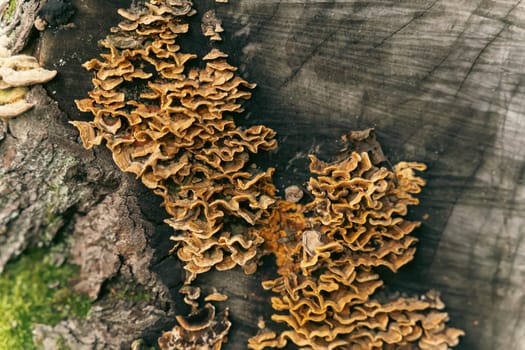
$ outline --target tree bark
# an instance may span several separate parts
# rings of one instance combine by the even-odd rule
[[[306,154],[313,153],[328,160],[339,147],[338,138],[351,129],[375,128],[386,155],[394,162],[404,160],[425,162],[429,167],[424,176],[428,183],[421,196],[421,204],[410,212],[414,220],[429,214],[416,234],[421,238],[415,260],[397,275],[386,275],[388,288],[413,294],[432,289],[440,290],[451,318],[450,324],[467,332],[457,349],[525,349],[525,289],[525,174],[524,82],[522,70],[525,62],[525,6],[519,1],[400,1],[395,3],[371,1],[297,1],[233,0],[228,4],[194,0],[199,15],[193,19],[197,29],[202,14],[213,7],[225,30],[223,47],[244,78],[259,85],[245,106],[248,113],[237,121],[243,125],[264,124],[277,130],[280,146],[277,152],[261,157],[261,166],[277,166],[275,179],[280,189],[293,184],[301,185],[308,179]],[[100,53],[95,43],[120,21],[115,9],[129,6],[130,1],[76,0],[75,27],[41,33],[38,53],[44,66],[57,69],[60,75],[45,87],[71,121],[84,118],[75,108],[72,100],[84,97],[91,88],[91,75],[79,65]],[[159,318],[144,327],[146,335],[136,327],[122,338],[123,345],[140,336],[154,342],[154,333],[171,328],[170,318],[181,303],[169,298],[168,288],[176,299],[182,273],[174,258],[167,258],[170,230],[162,221],[165,215],[158,199],[139,185],[126,185],[126,196],[132,196],[140,225],[152,260],[150,278],[128,278],[147,288],[157,285]],[[73,143],[73,129],[66,125],[66,116],[56,121],[62,127],[51,143],[46,137],[37,142],[35,156],[44,162],[35,170],[30,160],[13,169],[17,175],[32,174],[39,178],[67,170],[56,158],[50,163],[43,158],[51,149],[74,159],[74,166],[88,173],[95,163],[102,173],[87,181],[71,177],[77,189],[95,193],[96,204],[111,196],[117,201],[124,195],[104,179],[117,178],[121,184],[135,181],[118,173],[106,150],[82,151]],[[248,337],[255,334],[258,315],[268,319],[271,312],[268,293],[263,292],[259,282],[274,273],[270,260],[253,276],[244,276],[241,271],[215,272],[202,276],[196,281],[206,289],[216,288],[228,293],[233,326],[225,349],[244,349]],[[5,167],[8,152],[22,153],[16,146],[33,129],[50,131],[54,123],[34,124],[42,116],[34,111],[10,123],[12,134],[0,142]],[[70,226],[63,220],[59,226],[74,232],[80,216],[94,215],[97,206],[88,209],[80,197],[63,205],[56,215],[72,219]],[[204,54],[209,50],[198,29],[180,43],[183,51]],[[7,201],[22,218],[28,207],[16,204],[25,191],[22,187]],[[28,196],[27,205],[42,205],[42,196]],[[39,237],[51,226],[43,224],[37,229]],[[123,258],[131,252],[122,250],[113,253]],[[37,188],[37,182],[26,179],[29,188]],[[119,275],[122,270],[117,269],[105,277]],[[127,205],[122,205],[118,213],[126,212]],[[12,225],[5,232],[14,235]]]

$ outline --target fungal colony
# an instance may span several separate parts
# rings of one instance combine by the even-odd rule
[[[273,169],[261,170],[250,163],[250,155],[262,150],[271,150],[277,146],[274,131],[260,124],[243,130],[236,126],[231,114],[243,112],[239,99],[250,98],[250,93],[246,89],[255,87],[235,75],[236,68],[227,63],[225,54],[215,48],[202,59],[206,62],[205,69],[194,68],[186,71],[186,63],[198,56],[180,52],[180,47],[174,43],[177,36],[188,31],[188,25],[182,22],[184,16],[192,13],[191,7],[172,7],[168,3],[155,5],[146,2],[147,9],[136,8],[118,11],[125,19],[101,45],[109,49],[111,53],[102,55],[103,60],[93,59],[83,66],[96,72],[93,81],[95,87],[88,98],[76,102],[78,108],[95,116],[92,122],[71,122],[78,128],[85,147],[89,148],[104,141],[111,150],[116,164],[124,171],[135,173],[145,185],[163,198],[165,210],[172,216],[167,222],[178,234],[172,237],[178,257],[185,262],[188,283],[213,267],[219,270],[227,270],[239,265],[249,274],[256,270],[257,247],[264,242],[257,234],[248,234],[236,227],[239,221],[254,225],[263,217],[268,216],[268,207],[274,203],[274,187],[270,180]],[[133,99],[129,90],[130,84],[138,82],[141,89]],[[122,49],[123,44],[136,47]]]
[[[267,249],[276,255],[279,278],[263,282],[263,287],[278,294],[272,300],[272,306],[277,312],[271,320],[287,324],[291,329],[278,335],[271,330],[263,329],[249,341],[249,349],[282,348],[287,344],[287,338],[304,349],[446,349],[457,344],[462,331],[444,326],[449,315],[438,311],[445,306],[433,291],[420,298],[375,297],[375,293],[383,284],[375,268],[383,266],[394,272],[414,258],[416,237],[409,235],[420,223],[404,220],[408,205],[419,204],[413,194],[418,194],[425,182],[414,173],[425,169],[424,164],[400,162],[390,170],[373,164],[368,152],[341,154],[339,159],[332,163],[325,163],[311,155],[310,171],[317,176],[310,178],[307,188],[313,199],[305,204],[280,201],[263,234]]]
[[[237,76],[225,53],[215,48],[199,60],[197,55],[183,52],[176,39],[189,31],[188,19],[195,11],[190,0],[150,0],[118,12],[124,19],[100,44],[108,52],[85,63],[83,67],[94,72],[94,88],[85,99],[76,101],[79,110],[93,114],[93,120],[73,122],[86,149],[104,143],[111,151],[115,162],[121,170],[133,173],[149,188],[159,195],[170,218],[166,221],[174,230],[172,251],[185,264],[185,286],[179,291],[192,310],[188,316],[178,316],[175,328],[162,334],[158,342],[162,349],[220,349],[229,331],[228,310],[216,314],[213,302],[224,301],[226,296],[216,293],[205,297],[202,307],[200,289],[191,285],[197,276],[212,269],[227,270],[239,266],[248,274],[255,272],[262,255],[275,254],[280,277],[263,283],[263,287],[273,291],[272,306],[276,312],[271,319],[287,324],[290,329],[279,334],[264,328],[249,341],[249,348],[284,347],[288,340],[303,348],[330,349],[411,349],[415,343],[422,349],[446,349],[457,344],[462,331],[445,327],[448,315],[437,311],[444,306],[434,292],[420,298],[378,298],[375,293],[383,284],[375,269],[381,265],[395,272],[413,258],[416,239],[410,234],[420,223],[404,220],[408,206],[419,203],[415,197],[425,182],[414,173],[424,169],[423,164],[402,162],[388,169],[370,131],[347,136],[348,146],[335,162],[325,163],[311,155],[310,171],[315,175],[307,182],[312,201],[306,203],[300,188],[287,188],[286,199],[278,199],[272,179],[274,168],[262,169],[252,161],[252,154],[276,149],[275,131],[262,125],[241,128],[235,124],[234,115],[243,112],[241,100],[250,98],[254,85]],[[214,13],[206,13],[201,29],[212,45],[221,39],[222,28]]]
[[[30,86],[44,83],[54,78],[57,73],[55,70],[49,70],[42,68],[33,56],[20,54],[10,56],[0,57],[0,119],[6,120],[17,116],[27,111],[35,105],[25,98]]]

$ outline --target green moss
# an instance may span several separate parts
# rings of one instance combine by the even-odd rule
[[[57,339],[55,344],[56,346],[56,350],[70,350],[70,349],[67,345],[64,339],[65,338],[60,337],[58,338]]]
[[[152,295],[138,286],[135,286],[133,289],[129,286],[122,283],[115,283],[109,287],[109,291],[108,296],[111,299],[125,299],[133,301],[139,301],[143,300],[148,302],[152,300]]]
[[[41,236],[41,241],[43,245],[48,245],[55,239],[55,235],[64,224],[64,220],[62,215],[56,214],[54,207],[47,208],[47,213],[44,219],[45,228]]]
[[[8,20],[12,17],[15,11],[17,2],[16,0],[10,0],[8,8],[6,9],[2,17]]]
[[[41,323],[53,325],[68,317],[86,317],[91,304],[88,298],[73,292],[68,284],[73,277],[78,275],[78,267],[66,264],[59,267],[52,265],[52,252],[48,250],[38,249],[22,257],[18,260],[8,265],[0,278],[0,331],[0,349],[35,349],[32,339],[32,331],[34,323]]]

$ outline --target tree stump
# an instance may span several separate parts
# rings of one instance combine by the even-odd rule
[[[411,218],[427,217],[416,233],[420,240],[415,260],[397,274],[385,274],[388,288],[412,294],[434,289],[440,291],[451,318],[450,325],[467,331],[457,350],[525,349],[525,289],[525,159],[525,86],[522,70],[525,60],[525,6],[519,1],[471,1],[459,3],[452,1],[403,1],[392,3],[365,1],[295,1],[233,0],[224,5],[211,0],[194,0],[198,14],[193,20],[196,24],[207,10],[214,9],[225,30],[221,49],[228,54],[242,77],[259,85],[244,108],[249,112],[237,122],[243,125],[264,124],[277,131],[280,148],[262,159],[263,165],[277,167],[275,179],[282,192],[288,185],[303,185],[308,178],[306,154],[313,153],[328,160],[340,146],[339,137],[349,131],[374,127],[387,157],[393,162],[403,160],[425,162],[429,168],[423,175],[427,181],[418,208],[411,208]],[[101,52],[96,43],[120,20],[115,9],[129,7],[131,1],[75,0],[74,28],[50,29],[39,35],[37,51],[43,66],[60,71],[58,77],[45,86],[70,121],[83,118],[74,106],[73,100],[83,98],[91,88],[91,75],[79,65]],[[233,326],[224,349],[245,349],[247,338],[256,333],[257,317],[270,315],[269,294],[262,291],[259,281],[275,274],[269,260],[255,275],[246,276],[239,270],[206,274],[197,280],[205,288],[215,287],[228,293]],[[166,215],[160,207],[160,200],[137,184],[132,191],[148,228],[148,243],[154,257],[151,269],[171,292],[172,304],[181,282],[181,269],[175,258],[168,257],[170,229],[161,221]],[[171,307],[166,307],[160,321],[136,336],[155,342],[155,333],[170,328]],[[209,50],[197,29],[179,45],[187,52],[205,53]],[[90,152],[108,169],[118,170],[110,161],[107,150]],[[66,144],[57,143],[54,147],[65,148]]]

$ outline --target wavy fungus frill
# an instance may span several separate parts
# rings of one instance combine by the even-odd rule
[[[313,316],[302,322],[297,319],[304,320],[304,317],[288,316],[274,317],[277,322],[285,322],[294,329],[285,331],[279,335],[268,329],[263,329],[255,336],[250,339],[248,347],[252,349],[279,348],[286,346],[288,340],[305,349],[318,349],[389,350],[397,349],[408,350],[416,349],[429,350],[446,350],[458,344],[458,339],[464,333],[458,329],[444,327],[448,319],[448,313],[438,311],[445,307],[438,296],[432,291],[421,297],[402,297],[386,302],[379,302],[373,299],[366,302],[349,305],[338,311],[334,311],[332,316],[323,320],[316,320]]]
[[[89,94],[89,98],[76,101],[79,110],[93,114],[94,119],[88,122],[74,121],[85,147],[90,148],[103,142],[112,152],[115,163],[124,171],[134,173],[148,187],[163,198],[165,209],[172,217],[166,221],[179,233],[172,237],[178,257],[186,263],[187,283],[213,267],[222,270],[240,265],[247,273],[256,271],[257,248],[264,242],[261,237],[236,229],[238,221],[253,225],[261,218],[267,215],[267,209],[274,201],[274,187],[271,181],[273,169],[261,170],[250,164],[250,154],[276,148],[275,131],[259,124],[245,129],[236,126],[231,114],[243,112],[240,100],[251,98],[248,89],[255,87],[235,74],[236,68],[226,62],[228,55],[214,48],[202,60],[206,66],[199,68],[190,64],[198,55],[182,52],[176,41],[177,37],[187,32],[189,27],[184,18],[194,13],[190,1],[156,1],[146,2],[144,6],[118,11],[124,19],[100,44],[110,51],[85,63],[83,67],[94,72],[93,83],[95,87]]]
[[[266,240],[265,248],[276,256],[279,278],[263,282],[263,287],[278,294],[272,298],[272,306],[276,311],[271,320],[287,324],[291,329],[278,335],[267,328],[251,339],[248,347],[255,349],[270,347],[284,347],[288,340],[305,349],[446,349],[457,344],[462,331],[444,327],[449,315],[436,311],[445,307],[434,292],[420,298],[400,298],[386,302],[380,302],[374,298],[375,292],[384,284],[374,269],[382,265],[394,272],[413,259],[417,239],[409,234],[420,224],[405,219],[408,205],[419,204],[413,194],[418,194],[425,182],[413,171],[426,169],[423,164],[402,162],[394,166],[392,170],[374,165],[367,152],[353,153],[334,163],[325,163],[311,155],[310,171],[317,176],[309,179],[307,187],[313,198],[306,205],[281,201],[261,234]]]

